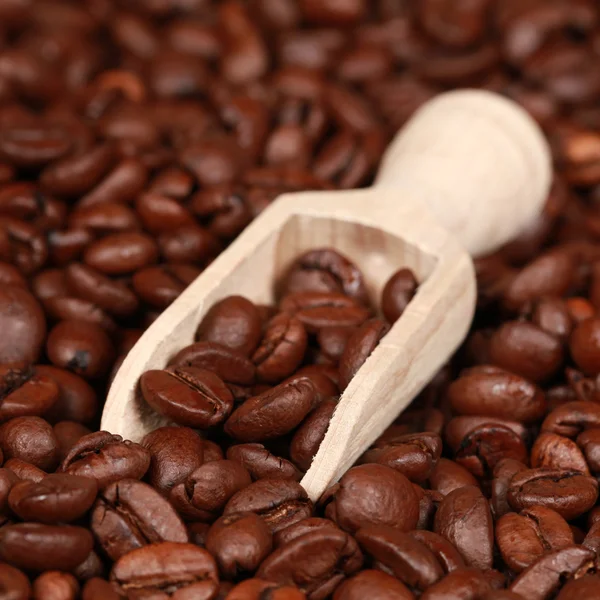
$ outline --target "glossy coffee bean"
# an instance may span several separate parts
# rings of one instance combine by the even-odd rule
[[[2,564],[0,567],[0,587],[8,600],[26,600],[30,598],[31,588],[28,578],[23,572],[18,569],[7,564]]]
[[[33,598],[36,600],[40,599],[57,600],[74,600],[78,597],[79,589],[79,585],[76,578],[71,574],[58,571],[47,571],[39,576],[33,583]]]
[[[114,561],[131,551],[148,544],[166,541],[184,543],[188,542],[188,533],[183,523],[170,503],[148,485],[133,479],[123,479],[108,486],[102,490],[91,514],[90,525],[96,539],[106,554]]]
[[[381,309],[387,321],[392,324],[399,319],[402,314],[415,294],[418,286],[418,283],[413,273],[408,269],[404,268],[393,274],[387,282],[382,292],[381,301]]]
[[[52,570],[71,571],[83,561],[92,548],[93,538],[90,532],[83,528],[70,525],[49,525],[33,523],[20,523],[5,526],[0,529],[0,556],[3,560],[16,567],[34,571],[45,571]]]
[[[215,426],[227,418],[233,406],[233,397],[230,391],[221,378],[206,369],[191,366],[189,367],[170,367],[165,370],[153,370],[145,372],[140,379],[140,388],[145,401],[159,413],[171,419],[181,425],[205,429]]]
[[[40,417],[17,417],[0,426],[0,445],[5,459],[17,458],[27,462],[43,470],[52,470],[58,463],[58,441],[50,425]]]
[[[239,462],[250,474],[253,480],[264,479],[293,479],[298,480],[302,477],[300,472],[293,463],[283,458],[275,456],[264,445],[256,443],[250,443],[246,444],[237,444],[229,447],[226,454],[227,459]]]
[[[404,475],[387,466],[370,464],[352,468],[335,484],[325,492],[320,501],[325,505],[325,515],[337,523],[342,529],[352,532],[370,525],[387,525],[403,531],[409,531],[415,528],[419,517],[419,501],[410,481]]]
[[[201,437],[194,430],[184,427],[170,427],[166,426],[149,433],[143,438],[141,445],[149,451],[151,456],[150,466],[147,475],[148,481],[152,486],[163,494],[167,494],[173,486],[182,481],[204,462],[205,444]]]
[[[97,491],[97,484],[94,479],[66,474],[49,474],[40,482],[22,481],[13,485],[8,497],[8,503],[13,512],[25,521],[34,521],[51,524],[62,522],[66,523],[77,520],[85,514],[91,507],[96,497]]]
[[[112,483],[124,478],[141,479],[148,470],[150,463],[150,453],[143,447],[127,440],[123,441],[121,437],[103,431],[99,431],[83,437],[73,446],[59,467],[59,472],[93,478],[97,480],[99,489],[103,489]]]
[[[235,579],[253,574],[265,558],[272,552],[272,535],[264,520],[254,513],[233,513],[216,520],[208,531],[206,538],[206,549],[216,558],[222,578]]]

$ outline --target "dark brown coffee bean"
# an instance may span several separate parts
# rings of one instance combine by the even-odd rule
[[[542,424],[542,431],[548,431],[571,438],[574,438],[583,430],[600,427],[600,407],[596,402],[581,401],[565,402],[557,407],[546,417]]]
[[[364,558],[352,536],[336,528],[324,528],[317,531],[306,533],[297,537],[275,550],[262,564],[257,573],[258,577],[284,584],[294,584],[311,598],[326,598],[336,588],[346,575],[350,575],[360,569]]]
[[[435,516],[434,531],[447,539],[456,546],[468,565],[482,569],[490,569],[492,564],[493,536],[493,526],[491,512],[487,501],[479,489],[473,486],[466,486],[455,490],[446,495],[442,501]],[[471,544],[473,539],[479,540],[476,545]]]
[[[174,486],[169,495],[170,501],[182,516],[188,520],[210,522],[215,520],[229,501],[239,492],[251,484],[251,477],[247,470],[240,464],[234,461],[221,459],[208,462],[199,467],[188,476],[185,481]]]
[[[466,486],[478,486],[477,481],[471,473],[461,465],[446,458],[440,458],[431,471],[429,478],[429,482],[432,489],[439,492],[445,496],[456,489]]]
[[[487,597],[486,594],[492,590],[490,584],[481,570],[473,568],[464,568],[452,572],[432,586],[421,595],[422,600],[458,600],[464,598],[473,599]]]
[[[547,332],[561,339],[566,339],[570,334],[574,324],[566,301],[562,299],[552,298],[539,300],[531,316],[532,322]]]
[[[33,583],[33,596],[34,600],[48,599],[49,600],[76,600],[79,593],[79,585],[76,578],[71,574],[58,571],[49,571],[40,575]]]
[[[272,552],[272,535],[264,520],[254,513],[237,513],[222,517],[211,526],[206,538],[206,548],[216,559],[221,575],[228,579],[234,579],[253,574],[261,563]]]
[[[584,456],[586,464],[594,474],[600,471],[600,429],[593,429],[582,432],[577,438],[577,444]],[[584,469],[582,472],[587,473]]]
[[[0,327],[3,332],[2,341],[0,345],[0,363],[14,363],[22,361],[29,363],[35,362],[38,358],[46,335],[46,324],[44,315],[41,307],[34,297],[27,290],[20,286],[8,285],[2,287],[0,295]]]
[[[246,442],[256,442],[266,440],[283,435],[295,428],[314,407],[317,401],[315,387],[306,379],[302,379],[297,382],[284,383],[249,399],[232,413],[225,425],[225,431],[235,439]]]
[[[40,482],[24,481],[19,482],[12,487],[8,499],[11,509],[22,519],[26,521],[36,521],[50,524],[75,521],[85,514],[92,505],[96,497],[97,489],[96,480],[74,475],[62,474],[50,474]]]
[[[598,484],[595,479],[577,472],[556,470],[539,468],[527,470],[517,474],[512,478],[508,492],[508,500],[513,509],[518,511],[537,505],[543,506],[554,510],[568,521],[586,512],[595,504],[598,494]]]
[[[283,296],[297,292],[332,292],[344,294],[362,304],[367,304],[368,298],[363,276],[359,269],[348,259],[332,249],[318,249],[307,252],[295,262],[281,285],[280,294]]]
[[[184,348],[169,361],[169,366],[193,366],[212,371],[226,382],[241,385],[252,385],[255,381],[255,366],[249,359],[239,352],[215,342],[197,342]]]
[[[281,313],[272,318],[266,326],[262,341],[252,356],[252,360],[256,367],[257,380],[267,383],[278,383],[294,372],[302,361],[308,344],[308,336],[302,323],[297,319],[285,313]]]
[[[87,378],[94,379],[106,374],[110,368],[114,357],[114,349],[110,337],[98,324],[82,321],[69,320],[60,322],[50,331],[47,341],[47,355],[55,366],[68,369]]]
[[[233,396],[223,380],[212,372],[193,366],[188,367],[170,367],[164,370],[151,370],[144,373],[140,379],[140,388],[145,401],[156,411],[181,425],[205,429],[212,427],[225,420],[233,407]]]
[[[387,321],[391,324],[398,320],[403,313],[415,294],[418,286],[418,283],[413,273],[408,269],[404,268],[393,274],[387,282],[382,292],[381,301],[381,309]]]
[[[5,462],[4,467],[7,470],[11,472],[19,478],[25,480],[36,482],[42,481],[47,475],[47,473],[30,463],[18,458],[11,458]]]
[[[578,471],[585,475],[589,474],[588,467],[584,456],[576,443],[568,438],[548,432],[544,432],[539,435],[531,449],[531,467],[536,468],[542,467],[546,468],[571,471]]]
[[[209,600],[215,597],[218,589],[218,572],[216,563],[207,551],[191,544],[167,542],[152,544],[135,550],[123,556],[114,564],[110,578],[117,586],[120,592],[127,595],[134,593],[148,596],[162,594],[164,589],[174,589],[179,596]]]
[[[290,457],[298,467],[304,471],[308,471],[313,459],[317,452],[326,434],[330,421],[333,416],[337,403],[337,399],[331,398],[321,401],[317,407],[306,417],[300,426],[295,432],[290,443]]]
[[[373,319],[366,322],[359,327],[348,340],[343,354],[340,360],[339,371],[340,369],[340,389],[344,391],[352,379],[374,350],[380,341],[386,334],[390,327],[384,322],[378,319]]]
[[[377,526],[370,526],[359,530],[356,534],[356,538],[364,552],[380,563],[402,582],[413,588],[424,590],[443,577],[444,571],[433,553],[422,543],[408,534],[389,527]]]
[[[590,550],[577,546],[572,546],[545,555],[523,572],[512,583],[509,589],[526,598],[541,599],[550,598],[565,580],[582,576],[593,568],[594,555]]]
[[[150,463],[150,453],[140,445],[129,441],[123,441],[121,437],[102,431],[98,431],[83,437],[73,446],[59,467],[59,472],[68,473],[96,479],[100,490],[115,482],[125,478],[141,479],[148,470]]]
[[[201,341],[215,342],[237,351],[247,356],[255,350],[260,341],[262,333],[262,327],[259,312],[254,304],[241,296],[230,296],[212,306],[201,322],[196,332],[196,340]]]
[[[134,479],[123,479],[108,486],[101,492],[91,515],[90,526],[98,542],[106,554],[114,561],[129,552],[148,544],[154,544],[166,541],[185,543],[189,540],[185,526],[171,504],[148,485]]]
[[[2,564],[0,567],[0,588],[5,596],[6,600],[26,600],[30,599],[31,589],[27,576],[18,569],[7,564]]]
[[[70,150],[71,144],[67,133],[64,129],[41,123],[37,126],[23,127],[14,126],[5,130],[0,138],[0,155],[4,159],[22,167],[38,167],[60,158]]]
[[[33,368],[24,368],[4,366],[0,366],[0,421],[3,422],[15,417],[26,416],[41,416],[46,414],[57,401],[59,394],[58,385],[50,378],[40,374]]]
[[[267,581],[256,578],[251,578],[239,584],[232,589],[227,596],[227,600],[260,600],[266,596],[270,600],[306,600],[306,595],[294,586],[290,586]]]
[[[59,450],[59,460],[61,463],[75,443],[85,435],[91,433],[90,429],[79,423],[72,421],[60,421],[54,425],[53,430],[58,442]]]
[[[226,455],[227,459],[238,462],[249,472],[253,480],[264,479],[291,479],[298,480],[302,477],[300,471],[289,461],[273,454],[261,444],[255,443],[249,443],[247,444],[239,444],[228,447]]]
[[[409,531],[415,528],[419,517],[419,500],[410,481],[402,474],[387,466],[370,464],[351,468],[341,479],[324,493],[320,501],[325,507],[326,516],[337,523],[342,529],[351,532],[370,525],[387,525],[403,531]]]
[[[56,466],[58,459],[58,442],[50,425],[41,418],[33,416],[25,416],[11,419],[0,427],[0,445],[5,459],[16,458],[26,461],[43,470],[51,470]]]
[[[523,322],[512,321],[504,323],[491,337],[489,349],[491,362],[495,365],[535,382],[545,381],[555,373],[562,363],[563,359],[563,349],[560,341],[535,325]]]
[[[48,411],[44,414],[44,418],[50,422],[54,422],[62,420],[69,420],[84,424],[88,424],[95,418],[98,407],[96,392],[83,378],[67,370],[48,365],[35,365],[35,373],[42,377],[47,377],[51,379],[57,384],[59,392],[58,398]]]
[[[128,317],[134,314],[139,306],[139,301],[127,284],[121,281],[117,281],[86,265],[79,263],[71,263],[64,270],[65,276],[69,289],[76,295],[94,304],[108,313],[118,318]]]
[[[201,272],[199,268],[191,265],[181,265],[173,264],[147,267],[136,272],[132,278],[132,286],[134,291],[142,300],[159,309],[163,309],[170,305]]]
[[[61,196],[74,197],[82,195],[89,191],[107,172],[112,166],[114,159],[114,149],[108,144],[101,144],[79,154],[67,157],[53,163],[45,168],[40,175],[40,183],[47,192]]]
[[[130,273],[155,263],[158,258],[158,248],[153,239],[143,233],[115,233],[95,242],[87,248],[84,254],[84,262],[90,266],[107,275],[120,275]]]
[[[204,463],[204,441],[195,431],[186,427],[161,427],[147,434],[141,441],[141,445],[149,451],[151,456],[150,466],[147,474],[149,483],[156,489],[162,493],[167,495],[173,486],[185,480],[192,472]]]
[[[309,333],[316,333],[321,329],[327,327],[356,327],[362,324],[369,316],[368,311],[348,297],[338,293],[320,292],[296,292],[285,297],[280,304],[281,311],[292,314],[302,322]]]
[[[194,220],[192,215],[188,209],[174,199],[154,193],[147,193],[141,195],[137,200],[135,206],[137,212],[145,228],[149,231],[155,234],[185,226],[194,224]]]
[[[39,571],[57,570],[66,571],[71,571],[83,561],[92,548],[93,540],[91,533],[84,528],[67,525],[49,525],[34,523],[21,523],[0,527],[0,558],[12,565],[26,570]]]
[[[568,291],[572,284],[575,270],[574,256],[570,253],[561,251],[551,251],[538,257],[519,272],[508,285],[503,296],[503,303],[510,310],[517,311],[522,308],[529,302],[537,301],[545,297],[561,297]]]
[[[344,581],[335,591],[333,598],[335,600],[360,600],[368,596],[376,598],[388,598],[391,600],[412,600],[414,597],[408,588],[400,581],[394,577],[378,570],[365,570],[360,572],[356,575]]]
[[[267,524],[273,533],[285,528],[305,518],[312,516],[313,508],[312,502],[308,498],[306,491],[296,482],[292,480],[270,479],[261,479],[236,493],[230,500],[225,507],[223,514],[228,515],[234,513],[248,511],[258,514]]]
[[[600,330],[600,319],[592,318],[583,321],[574,329],[569,342],[569,346],[573,357],[579,368],[588,374],[593,375],[600,373],[600,347],[597,340]]]
[[[489,368],[488,372],[483,372],[484,366],[466,372],[448,387],[448,396],[452,407],[458,414],[475,415],[487,415],[500,418],[517,420],[527,423],[539,420],[546,413],[546,404],[543,392],[539,387],[523,378],[501,369]]]
[[[573,535],[567,523],[557,512],[542,506],[534,506],[519,513],[508,513],[504,515],[497,521],[495,535],[498,546],[505,562],[514,572],[519,573],[533,564],[546,553],[564,548],[573,545]]]

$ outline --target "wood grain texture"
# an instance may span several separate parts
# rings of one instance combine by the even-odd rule
[[[230,294],[241,294],[258,303],[273,303],[274,281],[306,250],[325,246],[334,247],[354,261],[365,274],[371,298],[376,305],[387,278],[400,267],[411,267],[420,282],[419,290],[405,312],[356,375],[341,398],[325,438],[302,483],[314,500],[356,460],[419,392],[464,339],[472,318],[476,294],[473,266],[465,247],[474,253],[488,252],[518,233],[540,211],[550,187],[550,153],[535,123],[517,106],[488,92],[469,91],[444,94],[426,105],[397,136],[385,155],[375,187],[365,190],[334,192],[307,192],[282,196],[245,230],[150,327],[127,356],[110,389],[102,420],[102,428],[135,441],[164,422],[137,397],[137,379],[147,369],[162,368],[177,351],[194,341],[195,328],[212,304]]]

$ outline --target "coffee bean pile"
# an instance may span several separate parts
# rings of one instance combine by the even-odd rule
[[[58,600],[165,599],[228,600],[565,599],[599,597],[600,509],[597,505],[600,461],[600,6],[590,0],[0,0],[0,598]],[[417,282],[406,270],[394,276],[377,308],[368,304],[356,267],[329,248],[301,257],[278,288],[275,310],[233,296],[212,307],[196,333],[196,342],[173,358],[165,370],[144,373],[139,392],[152,407],[179,425],[156,429],[139,444],[97,429],[106,391],[116,370],[141,333],[278,194],[291,191],[369,186],[387,142],[420,105],[442,90],[473,86],[498,92],[521,103],[545,129],[555,160],[555,180],[543,213],[516,241],[477,262],[478,312],[466,343],[415,401],[349,471],[313,505],[298,482],[322,439],[339,394],[415,293]],[[229,331],[221,324],[232,315],[246,328]]]

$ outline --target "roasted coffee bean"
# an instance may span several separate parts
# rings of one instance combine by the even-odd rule
[[[596,318],[591,318],[581,322],[574,330],[569,341],[569,345],[572,356],[579,368],[588,374],[593,375],[600,373],[600,347],[597,340],[600,329],[600,320]]]
[[[30,292],[20,286],[10,285],[4,285],[0,294],[0,327],[3,332],[2,340],[0,344],[0,363],[17,363],[21,361],[28,363],[35,362],[39,356],[46,334],[46,323],[43,311],[40,305]]]
[[[261,565],[257,573],[257,577],[283,584],[293,584],[306,593],[309,598],[321,599],[328,597],[344,578],[360,569],[363,561],[363,556],[353,538],[346,533],[336,528],[325,528],[320,530],[300,535],[274,551]]]
[[[133,479],[123,479],[102,489],[91,515],[90,526],[97,540],[104,551],[113,561],[117,561],[123,555],[145,545],[167,541],[184,543],[188,542],[188,534],[185,526],[170,503],[148,485]]]
[[[256,578],[251,578],[239,584],[232,589],[226,597],[226,600],[261,600],[261,598],[267,598],[270,600],[306,600],[306,595],[297,588],[293,586],[271,582]]]
[[[492,589],[484,574],[481,570],[473,568],[464,568],[452,572],[425,591],[420,597],[424,600],[444,600],[464,598],[470,598],[487,597],[487,595]]]
[[[187,367],[179,367],[175,366],[164,370],[151,370],[144,373],[140,379],[140,386],[142,394],[147,403],[159,413],[171,419],[181,425],[205,429],[212,427],[226,419],[233,407],[233,397],[229,389],[220,377],[210,371],[193,366]]]
[[[49,334],[46,348],[48,356],[55,366],[68,369],[89,379],[95,379],[107,373],[114,358],[114,349],[110,338],[103,328],[92,322],[69,320],[61,322],[54,327]]]
[[[234,513],[216,520],[208,531],[206,538],[206,548],[216,559],[221,575],[228,579],[237,579],[241,576],[253,574],[264,560],[272,551],[272,535],[264,520],[254,513]]]
[[[437,491],[444,495],[446,495],[455,490],[464,486],[478,486],[477,481],[471,473],[461,465],[446,458],[441,458],[432,469],[429,476],[429,482],[432,489]]]
[[[182,481],[204,462],[204,442],[196,432],[186,427],[162,427],[149,433],[143,438],[141,445],[149,451],[151,456],[150,466],[147,475],[149,483],[156,489],[166,495],[173,486]]]
[[[204,317],[196,332],[196,340],[201,341],[215,342],[237,351],[247,356],[256,349],[260,341],[262,330],[260,315],[255,305],[248,300],[240,296],[231,296],[215,304]]]
[[[18,523],[0,528],[0,558],[10,564],[21,569],[36,571],[46,571],[51,570],[72,571],[82,562],[91,550],[93,545],[93,538],[91,533],[86,529],[69,525],[49,525],[34,523]]]
[[[370,526],[360,529],[356,534],[356,538],[364,552],[386,568],[397,578],[410,587],[424,590],[443,577],[444,571],[434,555],[426,545],[408,534],[389,527],[377,526]]]
[[[292,480],[268,479],[261,479],[233,495],[225,507],[223,513],[225,515],[247,511],[258,514],[267,524],[273,533],[285,528],[305,518],[312,516],[313,506],[304,489],[296,482]]]
[[[20,479],[36,482],[41,482],[47,475],[47,473],[39,468],[30,463],[18,458],[11,458],[5,462],[4,467],[6,470],[11,472]]]
[[[514,572],[519,573],[536,562],[541,557],[548,552],[562,549],[574,544],[572,531],[565,520],[556,511],[540,506],[533,506],[519,513],[507,513],[500,518],[496,525],[496,541],[505,562]]]
[[[588,549],[578,546],[571,546],[545,555],[523,572],[510,584],[510,589],[523,597],[539,599],[550,598],[565,580],[581,577],[594,568],[594,554]]]
[[[239,492],[251,484],[250,474],[242,465],[234,461],[221,459],[208,462],[199,467],[188,476],[185,481],[174,486],[169,495],[170,501],[184,518],[188,520],[210,522],[214,521],[223,510],[227,503]]]
[[[253,480],[264,479],[292,479],[299,480],[301,476],[300,471],[295,467],[293,463],[283,458],[273,455],[264,445],[256,443],[249,443],[247,444],[239,444],[231,446],[227,449],[227,459],[238,462],[249,472]]]
[[[586,512],[595,504],[598,494],[598,484],[595,479],[575,471],[538,468],[524,471],[515,475],[511,480],[507,497],[510,505],[517,511],[537,505],[543,506],[554,510],[566,519],[570,520]]]
[[[594,474],[600,471],[600,429],[592,429],[582,432],[577,438],[577,445],[581,450],[585,458],[585,463]],[[583,474],[588,472],[582,469]],[[567,468],[573,470],[572,466]]]
[[[473,486],[464,486],[453,491],[446,495],[440,504],[435,516],[434,531],[447,539],[456,546],[468,565],[482,569],[490,569],[492,564],[493,536],[493,526],[491,512],[487,501],[479,489]],[[470,542],[476,538],[478,542],[475,546]]]
[[[504,324],[493,334],[490,340],[489,350],[491,362],[495,365],[535,382],[545,381],[556,373],[564,358],[562,346],[560,341],[537,326],[530,323],[512,321]]]
[[[438,435],[424,433],[422,434],[410,434],[402,435],[376,443],[374,448],[366,452],[361,462],[383,464],[391,467],[404,475],[413,482],[421,482],[426,480],[430,477],[432,470],[440,456],[442,448],[442,442]]]
[[[321,329],[327,327],[356,327],[362,324],[369,316],[368,311],[347,296],[338,293],[328,292],[297,292],[288,295],[282,300],[280,307],[282,311],[293,315],[303,323],[309,333],[316,333]]]
[[[303,254],[292,266],[281,284],[280,293],[283,296],[297,292],[332,292],[344,294],[362,304],[367,304],[368,298],[365,284],[361,272],[352,262],[333,249],[316,249]]]
[[[259,381],[267,383],[277,383],[284,379],[295,371],[303,359],[308,343],[308,337],[304,326],[298,319],[285,313],[281,313],[272,318],[266,326],[262,341],[252,356],[252,360],[256,367],[256,374]]]
[[[103,273],[109,275],[120,275],[133,272],[156,262],[158,258],[158,247],[152,238],[143,234],[130,232],[132,233],[115,233],[93,243],[86,250],[83,257],[85,263]]]
[[[94,479],[66,474],[50,474],[38,483],[30,481],[21,481],[12,486],[8,498],[9,505],[13,512],[26,521],[36,521],[50,524],[75,521],[85,514],[91,507],[96,497],[97,491],[97,483]]]
[[[311,382],[307,379],[301,379],[296,382],[284,383],[249,399],[233,412],[225,424],[225,431],[235,439],[245,442],[257,442],[266,440],[286,434],[299,425],[306,415],[315,407],[317,400],[316,390]]]
[[[374,350],[377,345],[386,334],[390,327],[384,322],[378,319],[373,319],[366,322],[358,328],[348,340],[340,361],[339,369],[340,373],[340,378],[339,385],[341,390],[344,391],[352,379]]]
[[[141,479],[148,470],[150,463],[150,452],[138,444],[128,441],[123,441],[121,437],[103,431],[99,431],[83,437],[73,446],[59,467],[60,472],[92,478],[97,480],[99,489],[103,489],[112,483],[125,478]]]
[[[5,596],[6,600],[26,600],[30,598],[31,590],[30,584],[27,576],[18,569],[7,564],[0,564],[0,588]]]
[[[321,502],[325,507],[325,515],[335,522],[343,529],[352,533],[361,528],[371,525],[387,525],[403,531],[409,531],[415,528],[419,517],[419,500],[410,481],[402,474],[384,465],[369,464],[352,468],[335,484],[326,491],[321,498]]]
[[[218,571],[214,560],[207,551],[191,544],[183,543],[163,542],[156,544],[152,544],[132,551],[119,559],[114,565],[110,576],[119,591],[127,596],[132,594],[160,597],[165,589],[175,590],[178,596],[208,600],[215,597],[218,589]]]
[[[388,598],[396,600],[412,600],[414,597],[408,588],[400,581],[394,577],[378,570],[364,570],[344,581],[335,591],[333,596],[334,600],[359,600],[368,596],[376,598]]]
[[[571,402],[562,403],[549,413],[541,425],[542,431],[549,431],[570,438],[574,438],[582,431],[600,427],[600,407],[597,403],[585,401],[575,401]]]
[[[59,388],[55,381],[51,378],[43,375],[33,368],[25,368],[5,366],[0,366],[0,421],[4,422],[16,417],[27,416],[45,416],[57,401],[59,396]]]
[[[414,296],[418,287],[418,283],[414,275],[410,269],[403,268],[393,274],[387,282],[383,290],[381,298],[381,309],[388,322],[392,324],[399,319]]]
[[[319,405],[308,415],[300,426],[295,432],[290,443],[290,457],[298,467],[304,471],[308,471],[313,459],[317,452],[326,434],[331,419],[335,411],[337,404],[337,400],[333,398],[329,398],[321,401]]]
[[[584,456],[576,443],[568,438],[548,432],[544,432],[539,435],[531,449],[531,466],[534,468],[544,467],[545,468],[572,471],[578,471],[585,475],[589,474],[588,467]]]
[[[458,379],[451,383],[448,389],[448,396],[451,406],[457,413],[467,415],[487,415],[500,418],[517,420],[526,423],[534,422],[543,417],[546,411],[546,404],[543,392],[539,387],[523,378],[504,370],[491,367],[478,367],[466,372]]]
[[[56,467],[58,460],[58,442],[50,425],[43,418],[26,416],[14,418],[0,426],[0,447],[5,459],[18,458],[44,470],[51,470]]]
[[[58,571],[49,571],[40,575],[33,583],[33,596],[34,600],[40,600],[44,599],[51,600],[76,600],[79,593],[79,585],[76,578],[71,574]]]

